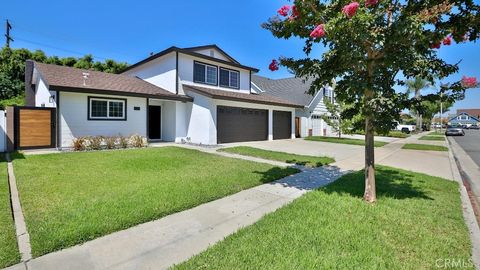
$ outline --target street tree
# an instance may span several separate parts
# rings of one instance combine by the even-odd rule
[[[336,100],[353,105],[350,110],[345,110],[342,114],[342,118],[347,119],[360,113],[365,119],[365,184],[364,201],[376,202],[374,144],[374,132],[384,133],[392,128],[392,122],[399,118],[400,112],[418,101],[404,93],[395,91],[394,86],[405,86],[405,81],[419,76],[433,83],[435,79],[443,79],[459,71],[458,65],[448,63],[438,56],[438,50],[455,42],[471,42],[479,39],[480,19],[480,6],[469,0],[384,1],[374,0],[364,0],[357,2],[334,0],[329,1],[317,0],[294,0],[293,6],[287,5],[280,8],[275,15],[262,25],[276,37],[286,39],[297,37],[305,40],[304,50],[306,57],[299,59],[285,57],[272,61],[269,69],[276,70],[280,65],[286,67],[298,77],[313,79],[310,90],[312,94],[336,79]],[[448,100],[463,98],[465,89],[473,84],[474,77],[465,77],[464,79],[442,86],[437,93],[426,95],[425,101],[441,94]],[[312,47],[317,43],[325,46],[323,55],[311,56]]]
[[[419,102],[421,98],[421,91],[425,89],[430,88],[433,86],[430,82],[418,76],[417,75],[414,79],[408,80],[406,82],[406,93],[409,95],[413,93],[415,100],[416,98]],[[417,108],[411,108],[411,110],[415,113],[416,117],[416,126],[417,130],[421,130],[423,125],[423,115],[421,109]],[[420,106],[423,103],[419,103]]]

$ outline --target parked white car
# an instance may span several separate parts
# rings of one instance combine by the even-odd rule
[[[407,134],[412,132],[416,130],[416,126],[414,125],[407,125],[399,124],[398,122],[394,122],[396,123],[396,127],[395,130],[400,131]]]

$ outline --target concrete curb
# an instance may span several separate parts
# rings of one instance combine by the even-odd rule
[[[21,262],[25,263],[32,259],[30,240],[21,206],[20,200],[13,168],[13,165],[9,154],[7,152],[6,157],[8,164],[8,176],[10,192],[12,209],[16,232],[17,241],[19,250],[21,255]]]
[[[462,204],[462,208],[465,222],[469,231],[472,245],[472,259],[476,269],[480,269],[480,229],[478,224],[468,195],[467,190],[463,183],[460,173],[459,169],[457,166],[452,149],[452,147],[449,147],[449,158],[452,169],[453,176],[453,180],[459,183],[459,188]]]

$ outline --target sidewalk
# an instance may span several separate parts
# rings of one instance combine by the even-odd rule
[[[21,264],[11,267],[11,269],[55,269],[59,267],[66,269],[164,269],[181,262],[200,252],[241,228],[253,224],[265,215],[287,204],[309,191],[333,182],[346,172],[363,168],[364,161],[362,153],[356,151],[356,154],[328,166],[311,169],[302,168],[302,172],[268,184],[264,184],[185,211],[174,214],[161,219],[143,224],[96,239],[86,243],[30,260],[25,265]],[[375,151],[377,162],[391,159],[396,160],[392,155],[400,151],[403,144],[415,140],[418,134],[407,139],[395,141]],[[214,153],[215,149],[183,145],[183,147],[193,148],[207,152]],[[225,156],[239,157],[226,153],[221,153]],[[288,164],[275,162],[280,167]],[[265,161],[259,158],[254,161]]]

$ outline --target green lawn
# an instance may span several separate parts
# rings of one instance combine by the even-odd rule
[[[22,205],[30,235],[33,255],[38,256],[90,240],[103,235],[149,221],[223,197],[257,185],[275,180],[299,171],[293,168],[280,168],[271,165],[235,159],[177,147],[156,148],[57,154],[16,157],[14,164]]]
[[[435,136],[425,135],[427,136],[423,136],[418,139],[420,140],[437,141],[445,141],[445,137],[443,136]]]
[[[431,132],[427,135],[432,136],[443,136],[446,134],[443,132],[438,131],[435,131]]]
[[[234,147],[219,149],[218,151],[226,152],[236,154],[261,158],[269,160],[273,160],[278,161],[289,163],[294,163],[298,165],[302,165],[310,167],[317,167],[325,165],[334,162],[335,160],[329,157],[318,156],[299,155],[282,152],[273,151],[265,150],[257,148],[245,146],[238,146]]]
[[[410,136],[409,134],[404,133],[400,131],[391,131],[387,134],[379,134],[376,132],[375,131],[375,136],[393,137],[396,138],[406,138]],[[365,132],[363,131],[358,131],[354,134],[365,135]]]
[[[7,164],[4,159],[3,154],[0,154],[0,269],[17,263],[20,261],[20,256],[19,251],[17,246],[15,230],[11,209],[9,187],[8,183],[7,168]]]
[[[241,230],[177,267],[177,269],[435,269],[437,260],[444,258],[454,258],[469,263],[471,247],[468,230],[464,222],[457,182],[392,168],[377,166],[377,192],[378,200],[373,206],[362,200],[364,188],[363,171],[347,175],[325,187],[309,193],[290,204],[263,218],[258,222]]]
[[[341,138],[335,137],[311,136],[310,137],[306,137],[305,140],[314,141],[326,142],[331,143],[349,144],[354,145],[365,145],[365,141],[362,139]],[[375,141],[374,144],[375,147],[381,147],[389,143],[386,142],[378,141]]]
[[[402,148],[402,149],[415,150],[420,150],[437,151],[448,151],[448,148],[444,146],[435,145],[421,144],[416,144],[410,143],[412,144],[405,144]]]

